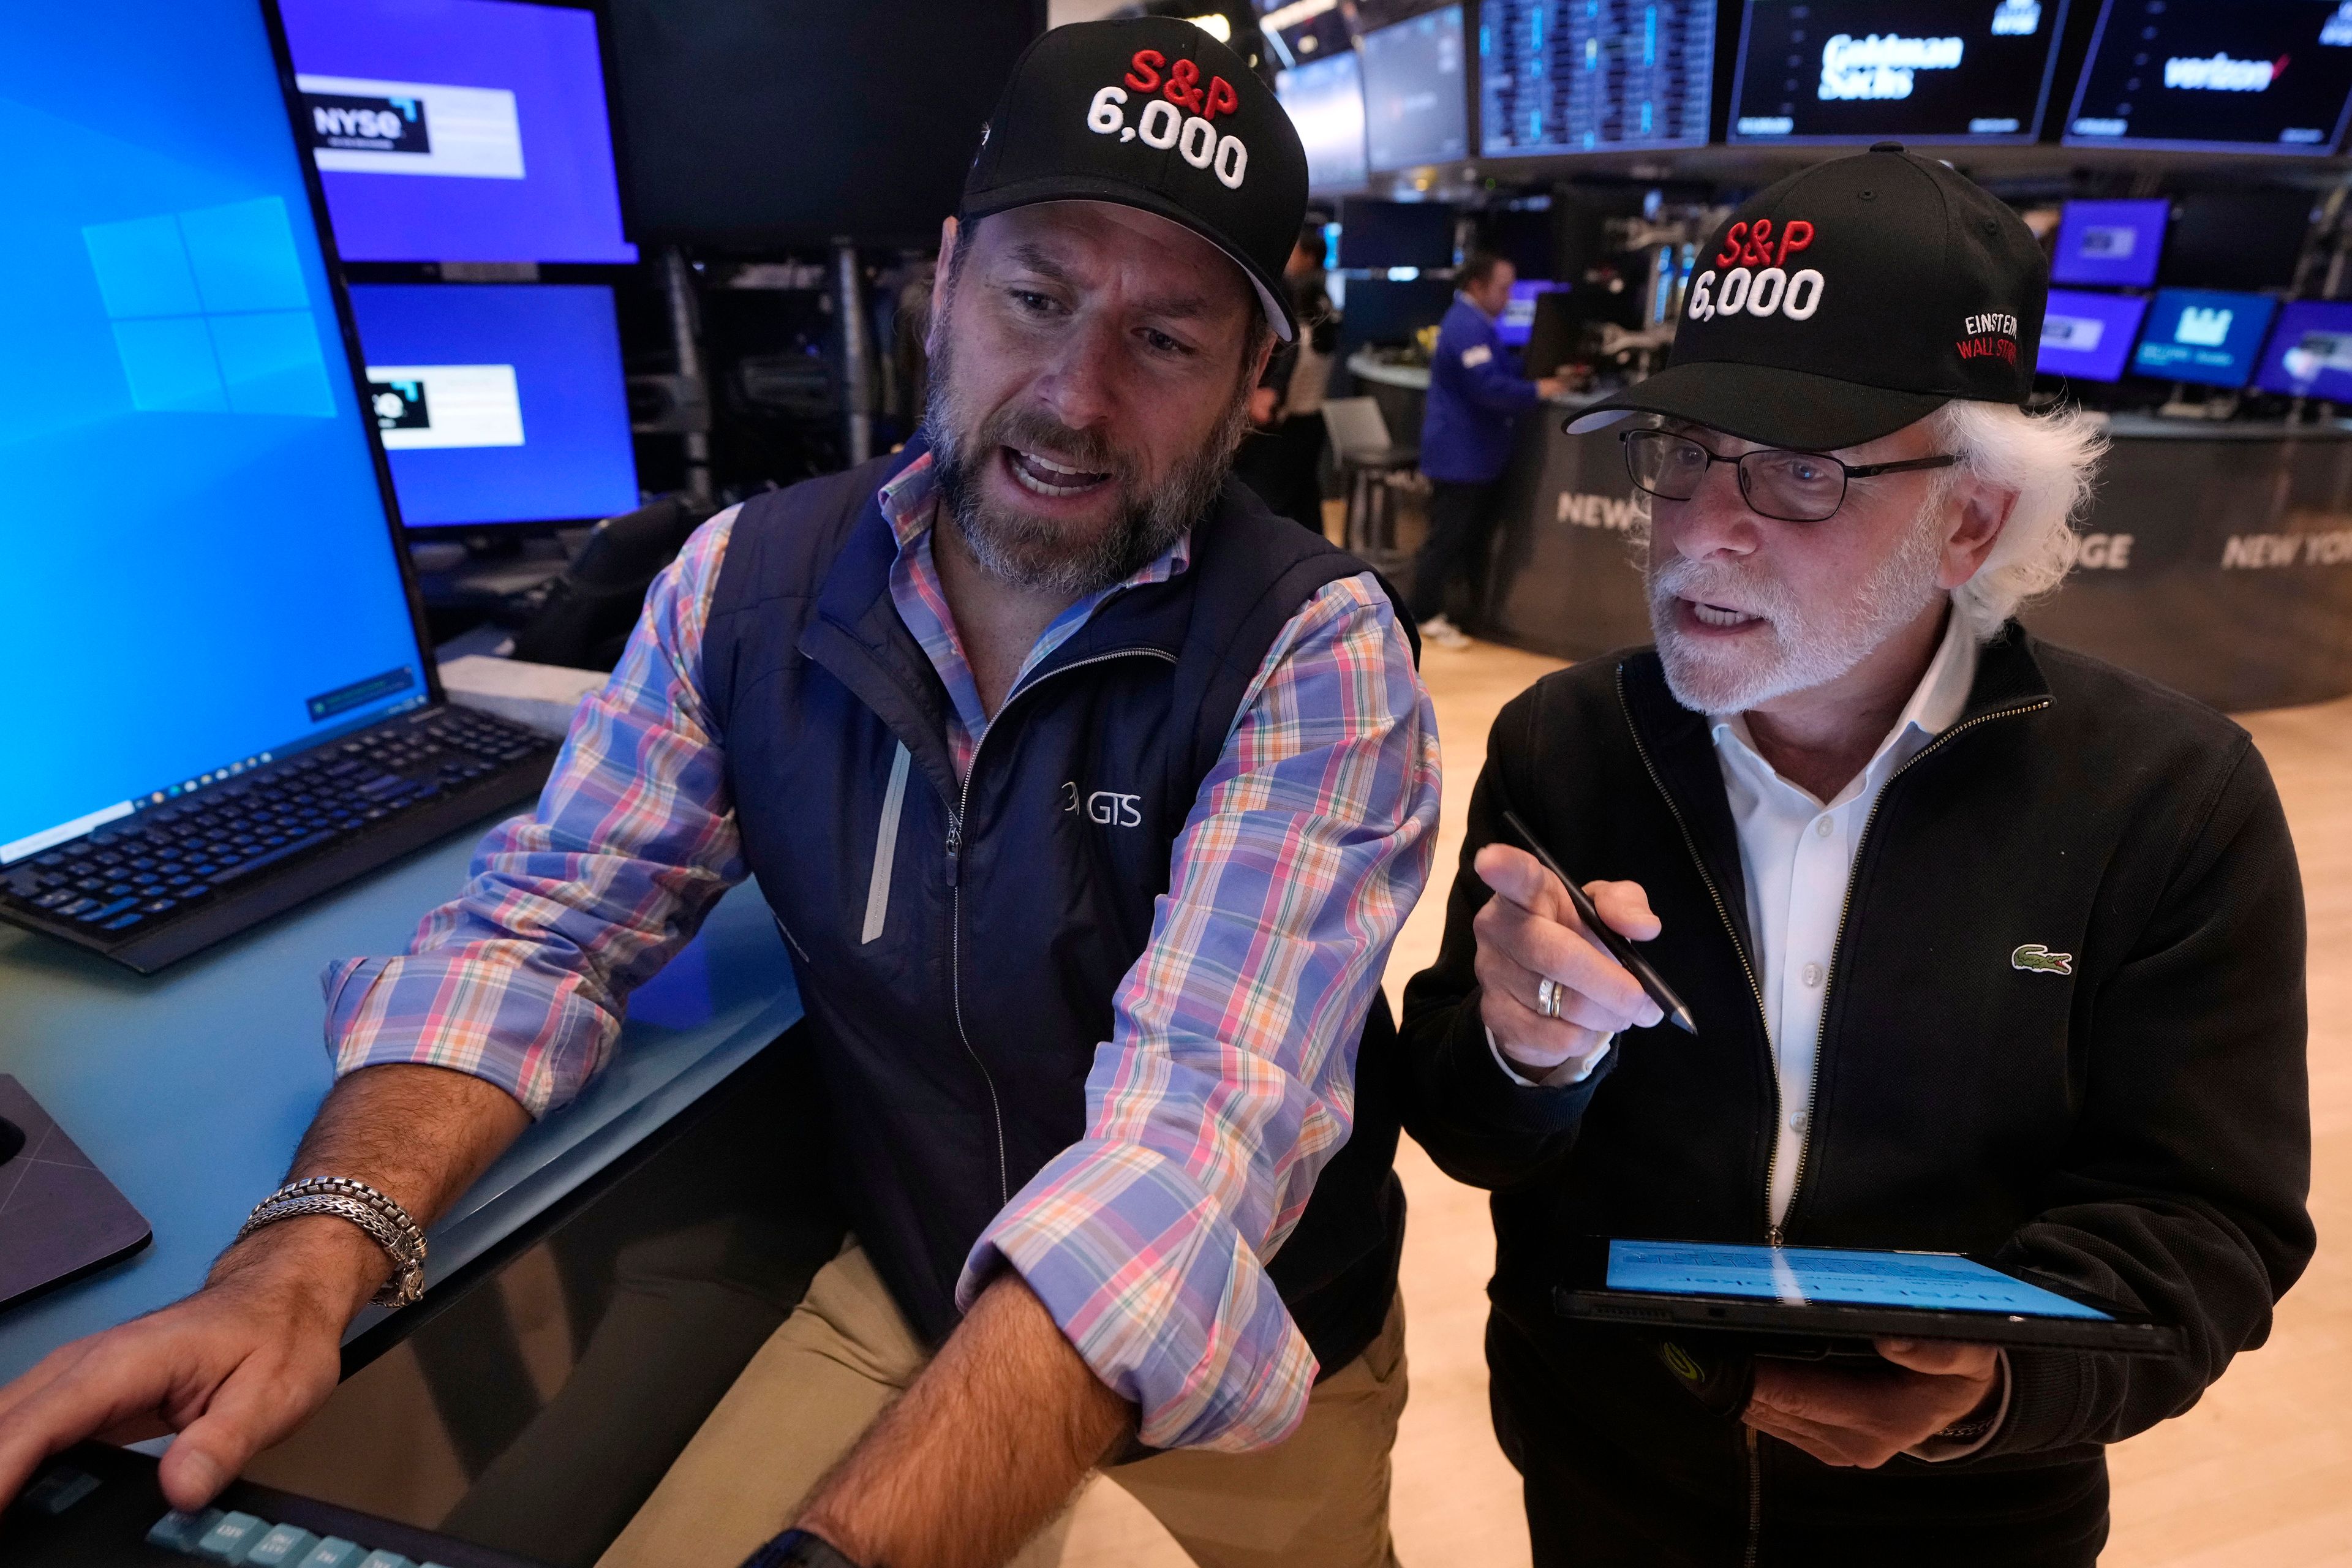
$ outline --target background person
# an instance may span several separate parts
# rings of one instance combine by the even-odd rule
[[[1253,429],[1237,453],[1234,471],[1279,515],[1287,516],[1320,537],[1324,531],[1321,464],[1328,435],[1322,412],[1338,332],[1338,320],[1325,288],[1322,227],[1311,222],[1304,225],[1284,271],[1291,311],[1300,327],[1295,337],[1276,347],[1250,401]]]
[[[1664,421],[1629,443],[1632,477],[1651,497],[1648,584],[1656,643],[1549,675],[1507,707],[1493,728],[1439,960],[1407,988],[1408,1127],[1449,1173],[1492,1189],[1498,1252],[1487,1343],[1497,1436],[1520,1471],[1538,1563],[2093,1564],[2108,1530],[2104,1447],[2181,1412],[2269,1329],[2273,1304],[2310,1259],[2303,902],[2293,845],[2264,763],[2242,729],[2182,697],[2026,634],[2012,611],[2062,577],[2100,439],[2086,416],[2026,416],[2047,267],[2020,222],[1952,170],[1892,149],[1815,167],[1753,197],[1709,247],[1667,370],[1614,401]],[[1967,1252],[2180,1327],[2176,1359],[1886,1340],[1859,1366],[1733,1359],[1732,1420],[1712,1413],[1631,1331],[1559,1320],[1549,1305],[1562,1240],[1577,1235]],[[1684,1036],[1581,929],[1559,886],[1502,832],[1514,809],[1693,1008],[1698,1033]],[[1759,315],[1722,280],[1739,267],[1772,302]]]
[[[1457,577],[1479,581],[1485,551],[1503,503],[1501,479],[1515,447],[1518,417],[1563,390],[1559,378],[1529,381],[1520,372],[1517,354],[1501,342],[1495,322],[1507,304],[1517,274],[1512,263],[1488,252],[1472,252],[1457,274],[1456,298],[1441,322],[1421,433],[1420,468],[1433,487],[1428,510],[1430,531],[1415,560],[1409,605],[1423,639],[1452,648],[1465,647],[1469,640],[1444,614],[1447,591]]]
[[[1249,393],[1287,318],[1276,289],[1306,202],[1305,154],[1279,104],[1232,52],[1181,20],[1146,19],[1056,28],[1017,65],[942,242],[926,441],[868,466],[751,500],[708,523],[657,584],[614,680],[583,704],[537,811],[492,832],[463,896],[427,917],[409,954],[333,965],[327,1022],[341,1076],[297,1154],[295,1174],[356,1179],[429,1225],[519,1132],[605,1066],[628,995],[685,944],[719,895],[751,873],[792,945],[837,1187],[856,1236],[731,1388],[604,1561],[631,1567],[741,1561],[940,1568],[1005,1562],[1105,1463],[1204,1564],[1388,1563],[1387,1458],[1404,1396],[1391,1025],[1376,987],[1391,942],[1424,882],[1437,819],[1437,742],[1408,637],[1374,574],[1227,482]],[[0,1394],[0,1497],[44,1456],[95,1431],[178,1430],[160,1476],[175,1505],[198,1505],[333,1391],[342,1329],[388,1275],[387,1254],[357,1226],[320,1215],[268,1226],[231,1248],[188,1301],[60,1350]],[[1103,132],[1105,106],[1173,141],[1179,104],[1222,137],[1203,163]]]

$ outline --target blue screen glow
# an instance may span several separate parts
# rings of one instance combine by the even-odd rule
[[[1954,1254],[1880,1252],[1721,1244],[1611,1240],[1606,1281],[1609,1289],[1780,1300],[1784,1302],[1901,1307],[1938,1310],[2012,1313],[2043,1317],[2107,1320],[2109,1315]]]
[[[2276,306],[2272,299],[2255,294],[2192,289],[2163,289],[2154,297],[2133,366],[2135,374],[2153,378],[2179,380],[2233,389],[2242,387],[2250,379]]]
[[[2285,395],[2316,397],[2352,402],[2352,302],[2303,301],[2288,304],[2283,311],[2256,382],[2263,390]]]
[[[425,677],[367,434],[264,20],[256,0],[107,0],[104,5],[0,6],[0,209],[9,215],[0,275],[0,536],[11,594],[0,627],[0,732],[11,740],[0,777],[0,861],[17,859],[228,768],[422,700]]]
[[[603,285],[501,284],[352,285],[352,302],[369,370],[370,393],[395,482],[403,521],[413,527],[598,519],[631,510],[639,503],[613,291]]]
[[[594,14],[585,9],[496,0],[279,0],[309,119],[302,127],[319,163],[341,256],[350,260],[630,262],[637,253],[624,237]]]

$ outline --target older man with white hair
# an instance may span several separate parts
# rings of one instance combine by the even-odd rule
[[[2177,694],[2026,634],[2012,614],[2063,576],[2102,439],[2086,415],[2027,413],[2047,265],[2015,215],[1950,169],[1885,145],[1788,177],[1739,208],[1701,261],[1669,368],[1585,417],[1650,416],[1619,439],[1650,510],[1647,578],[1656,644],[1550,675],[1507,706],[1494,727],[1439,961],[1406,991],[1407,1126],[1449,1173],[1492,1189],[1499,1253],[1487,1342],[1497,1435],[1522,1473],[1537,1563],[2093,1563],[2108,1531],[2104,1447],[2182,1411],[2269,1327],[2273,1304],[2311,1257],[2302,893],[2284,815],[2247,733]],[[1806,1363],[1705,1332],[1664,1342],[1559,1313],[1565,1251],[1580,1236],[1963,1253],[2178,1327],[2177,1356],[1882,1338],[1871,1353]],[[1663,1028],[1660,1006],[1588,931],[1559,882],[1506,831],[1506,810],[1524,822],[1687,1004],[1696,1035]]]

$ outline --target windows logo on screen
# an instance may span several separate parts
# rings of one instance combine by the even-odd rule
[[[336,408],[285,204],[270,197],[85,226],[82,232],[135,409],[142,412],[333,416]]]

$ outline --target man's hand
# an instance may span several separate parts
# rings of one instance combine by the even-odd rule
[[[1742,1420],[1758,1430],[1802,1449],[1827,1465],[1874,1468],[1976,1412],[1996,1395],[2000,1363],[1998,1350],[1987,1345],[1881,1339],[1874,1343],[1887,1365],[1850,1369],[1758,1358],[1754,1391]]]
[[[1491,843],[1478,852],[1474,868],[1496,894],[1474,919],[1482,1018],[1501,1051],[1532,1078],[1593,1057],[1611,1036],[1626,1028],[1656,1025],[1664,1015],[1633,977],[1590,936],[1559,882],[1529,854],[1510,846]],[[1636,883],[1595,881],[1584,887],[1606,923],[1622,934],[1641,942],[1654,938],[1662,928]],[[1560,988],[1558,1019],[1536,1012],[1539,983],[1548,977]]]
[[[1561,397],[1568,387],[1564,378],[1556,375],[1537,380],[1534,384],[1539,396],[1548,401]]]
[[[340,1337],[347,1321],[389,1272],[388,1261],[365,1233],[332,1216],[311,1216],[258,1232],[224,1258],[205,1290],[155,1313],[61,1347],[0,1393],[0,1498],[14,1496],[46,1457],[91,1435],[123,1443],[179,1432],[161,1465],[160,1484],[175,1508],[205,1506],[257,1453],[280,1440],[326,1400],[340,1376]]]
[[[92,1436],[125,1442],[179,1433],[161,1464],[160,1483],[175,1508],[204,1506],[259,1451],[284,1438],[330,1395],[340,1374],[340,1340],[346,1324],[391,1272],[391,1261],[366,1233],[341,1218],[315,1215],[268,1226],[225,1252],[198,1293],[146,1317],[59,1348],[0,1392],[0,1504],[11,1500],[46,1457]],[[391,1196],[425,1226],[440,1215],[530,1122],[514,1097],[479,1078],[435,1067],[398,1064],[367,1068],[340,1080],[295,1153],[294,1176],[341,1175],[364,1182]]]
[[[1277,389],[1268,386],[1259,386],[1251,391],[1249,401],[1249,417],[1254,424],[1260,426],[1268,426],[1273,423],[1278,400]]]
[[[1096,1378],[1027,1284],[1008,1271],[990,1285],[929,1367],[814,1490],[797,1524],[859,1563],[898,1568],[997,1568],[1053,1516],[1084,1479],[1135,1426],[1136,1409]]]

